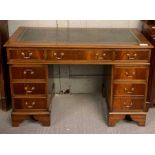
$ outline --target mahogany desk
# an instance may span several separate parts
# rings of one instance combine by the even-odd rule
[[[108,125],[113,126],[120,120],[125,118],[126,116],[130,116],[132,120],[136,121],[139,125],[144,126],[146,118],[146,99],[148,79],[150,60],[150,53],[152,46],[142,34],[135,29],[109,29],[93,28],[89,29],[73,28],[43,28],[19,27],[5,45],[7,49],[7,55],[9,67],[11,84],[10,85],[12,97],[12,103],[13,107],[12,116],[12,125],[17,126],[25,119],[30,116],[39,121],[46,126],[50,126],[50,113],[48,107],[48,64],[90,64],[107,65],[105,83],[106,99],[109,108],[108,115]]]

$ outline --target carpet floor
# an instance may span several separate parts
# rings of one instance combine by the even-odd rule
[[[0,111],[0,133],[3,134],[123,134],[127,134],[135,133],[139,134],[150,133],[155,133],[155,108],[150,109],[147,115],[146,126],[142,127],[138,126],[136,122],[131,121],[123,120],[117,123],[115,127],[108,127],[106,121],[107,123],[107,109],[105,100],[100,95],[82,94],[78,94],[74,95],[55,95],[52,102],[51,117],[51,127],[43,127],[39,122],[32,120],[26,120],[21,123],[19,127],[11,127],[11,111],[6,112]]]

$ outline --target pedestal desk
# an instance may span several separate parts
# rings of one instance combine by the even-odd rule
[[[13,107],[12,116],[12,125],[17,126],[29,116],[41,122],[45,126],[50,126],[50,113],[48,107],[48,65],[51,64],[90,64],[107,65],[106,70],[106,76],[104,78],[105,83],[104,87],[106,100],[108,105],[108,125],[113,126],[120,120],[121,120],[128,116],[142,126],[145,126],[146,114],[146,99],[148,78],[150,61],[150,54],[152,46],[148,40],[138,31],[135,29],[116,29],[88,28],[84,29],[78,28],[42,28],[20,27],[6,43],[8,63],[9,67],[11,84],[10,85],[12,97],[12,103]]]

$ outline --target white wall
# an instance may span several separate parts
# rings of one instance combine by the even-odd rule
[[[39,27],[56,27],[58,24],[58,27],[76,27],[87,28],[91,27],[113,28],[140,28],[141,26],[141,22],[138,20],[56,20],[58,21],[54,20],[10,20],[8,21],[9,29],[9,35],[12,35],[15,30],[20,26],[24,26]]]

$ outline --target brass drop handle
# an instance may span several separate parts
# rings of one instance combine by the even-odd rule
[[[25,71],[23,72],[25,76],[28,72],[30,72],[31,75],[35,74],[33,73],[35,72],[31,69],[25,69],[27,70],[23,70]]]
[[[106,53],[105,53],[102,54],[104,58],[106,55]]]
[[[129,92],[128,88],[124,88],[124,92],[127,94],[131,94],[134,93],[135,89],[133,88],[132,87],[130,91]]]
[[[128,104],[125,102],[124,101],[124,106],[127,108],[131,108],[133,106],[133,102],[130,102],[130,104]]]
[[[32,53],[30,52],[27,54],[23,52],[20,54],[22,55],[24,59],[30,59],[32,55]]]
[[[24,88],[27,94],[28,93],[32,93],[33,91],[34,89],[35,91],[35,87],[34,86],[30,88],[29,86],[25,86]]]
[[[99,54],[97,52],[96,55],[96,59],[98,59]]]
[[[57,60],[61,60],[63,58],[64,54],[63,52],[60,53],[60,57],[59,55],[58,57],[56,52],[54,52],[54,55]]]
[[[132,78],[136,73],[133,71],[130,75],[128,71],[125,71],[125,75],[129,78]]]
[[[106,57],[106,53],[104,53],[101,55],[98,54],[100,53],[96,53],[96,59],[101,60],[105,57]]]
[[[136,53],[132,54],[128,53],[125,55],[127,55],[129,60],[135,60],[137,58],[137,54]]]
[[[35,102],[32,102],[30,106],[29,104],[26,100],[25,105],[29,108],[33,108],[33,107],[35,104]]]

